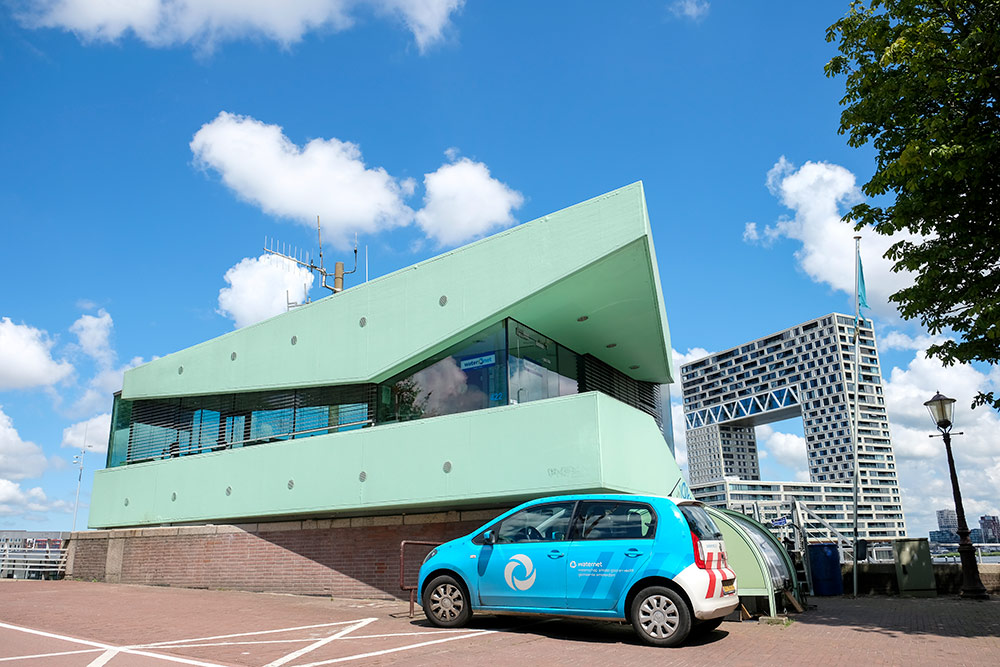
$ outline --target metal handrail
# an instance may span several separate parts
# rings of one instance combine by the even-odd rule
[[[32,573],[47,574],[65,574],[68,551],[67,547],[55,548],[39,548],[5,547],[0,550],[0,576],[5,576],[9,572],[13,574],[21,573],[26,576]]]
[[[413,619],[414,615],[415,599],[418,583],[408,584],[405,583],[405,551],[407,546],[412,545],[426,546],[435,547],[440,545],[440,542],[413,540],[403,540],[400,544],[399,579],[400,589],[409,592],[409,617]]]

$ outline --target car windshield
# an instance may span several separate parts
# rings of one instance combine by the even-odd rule
[[[717,526],[701,505],[689,504],[679,505],[679,508],[686,518],[692,532],[700,539],[712,540],[719,539],[723,537]]]

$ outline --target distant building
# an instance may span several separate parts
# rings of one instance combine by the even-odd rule
[[[21,579],[41,576],[39,572],[49,573],[62,556],[62,550],[70,536],[70,532],[44,531],[7,530],[0,532],[0,578],[10,578]]]
[[[980,543],[984,542],[982,530],[978,528],[975,528],[970,530],[969,538],[971,542],[976,543]]]
[[[983,539],[984,542],[993,543],[1000,543],[1000,517],[989,515],[981,516],[979,521]]]
[[[933,543],[946,544],[957,543],[959,539],[957,534],[949,530],[935,530],[929,532],[929,541]]]
[[[734,508],[758,507],[753,514],[788,514],[795,498],[818,517],[815,535],[829,538],[831,528],[843,534],[853,533],[854,420],[854,317],[833,313],[689,363],[681,368],[687,448],[692,492],[696,498],[712,504]],[[906,534],[872,321],[862,320],[860,328],[860,372],[858,432],[859,442],[859,536],[871,538],[897,538]],[[761,482],[755,427],[800,416],[805,436],[810,482]]]
[[[955,532],[958,528],[958,521],[956,511],[952,509],[941,509],[936,512],[937,517],[938,529],[942,531],[950,531]]]

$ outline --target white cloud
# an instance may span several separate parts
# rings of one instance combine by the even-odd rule
[[[97,453],[106,452],[110,433],[111,419],[111,413],[104,413],[64,428],[61,446],[79,451],[86,446],[87,450]]]
[[[679,353],[676,349],[672,349],[672,352],[675,363],[675,367],[679,370],[682,366],[702,358],[709,356],[713,353],[699,347],[694,348],[689,348],[686,353]]]
[[[288,260],[271,255],[263,255],[257,258],[245,258],[227,271],[224,277],[229,286],[221,289],[218,297],[219,313],[233,320],[235,328],[240,328],[287,311],[287,299],[297,302],[303,302],[314,280],[313,273]]]
[[[36,478],[40,476],[49,465],[41,447],[33,442],[22,440],[13,423],[12,419],[4,413],[0,405],[0,482],[10,479]]]
[[[946,340],[945,336],[935,335],[937,336],[926,335],[910,336],[900,331],[890,330],[878,336],[878,343],[880,351],[897,350],[911,350],[922,351],[927,349],[930,345],[940,343]]]
[[[682,403],[672,401],[671,409],[672,425],[672,430],[675,448],[675,458],[684,475],[688,476],[687,466],[688,460],[686,445],[686,431],[684,417],[684,412]]]
[[[671,13],[678,17],[698,21],[705,17],[709,13],[710,7],[710,3],[706,0],[675,0],[670,6]]]
[[[801,242],[801,246],[794,254],[800,267],[813,281],[825,284],[848,295],[853,303],[855,273],[853,224],[841,220],[841,208],[860,202],[862,197],[853,174],[843,167],[825,162],[807,162],[798,170],[783,155],[767,175],[767,187],[787,207],[794,211],[794,217],[781,219],[761,232],[750,222],[744,229],[744,241],[767,245],[782,237]],[[901,239],[919,240],[913,235],[882,236],[869,231],[862,231],[861,253],[866,283],[867,300],[875,314],[894,318],[898,317],[895,306],[889,303],[888,296],[913,283],[908,272],[892,273],[892,263],[883,256],[890,245]]]
[[[301,40],[306,33],[314,31],[340,31],[352,27],[359,8],[401,20],[412,33],[421,52],[442,38],[450,23],[451,16],[463,6],[465,0],[284,0],[278,3],[271,0],[105,0],[30,0],[20,19],[34,27],[59,28],[74,32],[86,41],[115,41],[130,33],[150,46],[163,47],[180,44],[191,44],[203,49],[210,49],[218,43],[251,37],[261,37],[272,40],[286,47]]]
[[[51,352],[54,343],[48,336],[46,332],[23,324],[15,324],[6,316],[0,319],[0,390],[23,389],[40,386],[50,386],[68,377],[74,370],[70,363],[53,359]]]
[[[945,368],[936,360],[927,358],[923,352],[917,352],[906,368],[893,368],[884,389],[908,529],[911,534],[923,534],[936,527],[934,510],[954,507],[946,455],[941,437],[927,437],[937,432],[923,403],[939,391],[956,399],[952,445],[968,520],[976,528],[980,514],[1000,514],[997,490],[1000,486],[1000,449],[997,445],[997,435],[1000,431],[1000,414],[983,406],[973,411],[970,407],[975,392],[997,390],[996,377],[982,373],[970,365],[957,365]]]
[[[50,501],[40,486],[24,490],[18,484],[7,479],[0,478],[0,516],[18,516],[33,519],[39,519],[39,515],[50,511],[67,512],[71,511],[72,505],[65,501]]]
[[[756,430],[758,441],[758,448],[766,451],[771,458],[780,464],[794,470],[798,479],[809,480],[808,469],[806,443],[805,439],[799,435],[775,431],[769,428],[759,427]]]
[[[113,394],[122,389],[124,372],[147,362],[141,357],[136,357],[119,367],[101,369],[90,379],[84,392],[73,404],[69,412],[70,415],[86,415],[108,409],[113,401]]]
[[[226,185],[240,197],[258,206],[267,214],[292,219],[314,229],[316,217],[320,217],[326,238],[339,247],[347,248],[354,233],[372,234],[381,230],[410,223],[413,213],[403,202],[403,198],[413,193],[413,180],[398,181],[381,168],[366,168],[358,145],[336,139],[313,139],[300,148],[285,136],[280,125],[269,125],[249,117],[222,112],[212,121],[202,126],[189,143],[197,164],[217,171]]]
[[[70,331],[76,335],[82,351],[103,366],[110,366],[114,360],[114,353],[110,345],[110,335],[113,328],[112,318],[106,310],[100,309],[97,316],[84,314],[71,325]]]
[[[443,165],[436,171],[425,175],[424,182],[425,186],[424,207],[416,215],[416,221],[428,236],[436,240],[442,246],[455,245],[484,235],[493,230],[511,226],[516,222],[512,212],[524,203],[523,195],[496,179],[492,178],[486,164],[465,158]],[[450,159],[454,159],[456,149],[451,149],[446,153]]]

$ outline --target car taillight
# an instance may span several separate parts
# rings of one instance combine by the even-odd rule
[[[696,534],[692,531],[691,534],[693,551],[694,553],[694,558],[696,566],[701,569],[708,569],[700,540]]]

